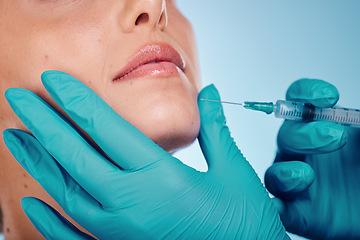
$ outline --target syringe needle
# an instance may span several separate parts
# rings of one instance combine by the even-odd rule
[[[229,104],[238,105],[244,106],[244,103],[229,102],[227,101],[221,101],[206,99],[201,99],[199,100],[207,101],[216,102]]]
[[[269,114],[273,113],[274,109],[274,104],[271,102],[253,102],[247,101],[243,103],[232,102],[222,101],[213,100],[207,99],[200,99],[202,100],[214,102],[227,103],[227,104],[240,105],[247,109],[255,110],[257,111],[261,111],[267,114]]]

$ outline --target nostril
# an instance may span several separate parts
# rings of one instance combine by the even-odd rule
[[[163,12],[160,17],[159,22],[159,23],[163,23],[161,22],[166,21],[164,22],[168,21],[164,18],[166,18],[166,14],[167,13]]]
[[[147,23],[149,20],[149,14],[147,13],[143,13],[139,15],[135,22],[135,25],[138,25],[143,23]]]

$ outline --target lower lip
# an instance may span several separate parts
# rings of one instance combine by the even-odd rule
[[[139,66],[134,70],[124,76],[120,78],[115,80],[116,81],[121,81],[140,78],[149,77],[158,77],[165,78],[170,77],[179,76],[181,70],[174,63],[170,62],[161,62],[157,63],[151,63]]]

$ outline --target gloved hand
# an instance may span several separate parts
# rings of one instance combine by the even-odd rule
[[[283,223],[288,231],[312,239],[360,239],[360,133],[360,129],[347,127],[338,124],[327,122],[313,122],[307,123],[292,121],[285,121],[278,134],[278,153],[274,164],[266,171],[265,180],[267,189],[277,197],[274,201],[279,210]],[[292,84],[285,95],[288,100],[301,101],[311,103],[319,107],[333,107],[339,99],[339,93],[333,85],[320,80],[302,79]]]
[[[6,93],[6,97],[14,111],[33,134],[35,138],[25,132],[13,129],[6,130],[3,135],[6,144],[16,159],[44,188],[62,207],[68,215],[90,232],[100,239],[267,239],[288,239],[278,214],[257,175],[235,144],[226,125],[221,104],[199,101],[201,120],[199,141],[209,169],[205,174],[185,165],[155,144],[137,129],[118,115],[98,96],[81,82],[62,72],[50,71],[42,75],[43,84],[56,102],[98,145],[117,166],[92,146],[63,118],[52,108],[35,94],[23,89],[9,89]],[[46,204],[36,198],[24,198],[21,203],[26,213],[37,229],[46,237],[52,239],[93,239],[77,229]],[[200,93],[200,98],[219,99],[218,93],[214,86],[209,86]]]

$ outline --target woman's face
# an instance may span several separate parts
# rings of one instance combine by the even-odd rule
[[[29,89],[45,99],[51,104],[55,105],[41,83],[40,76],[44,70],[59,70],[69,73],[90,87],[116,111],[167,151],[172,152],[191,143],[197,136],[200,122],[197,105],[197,94],[200,88],[200,80],[195,43],[192,27],[176,7],[175,0],[27,0],[0,0],[0,88],[1,92],[0,113],[3,126],[24,128],[11,111],[4,97],[4,91],[10,87],[20,87]]]

